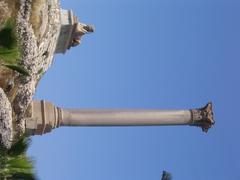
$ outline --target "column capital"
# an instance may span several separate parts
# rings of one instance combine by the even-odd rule
[[[194,126],[201,127],[204,132],[208,132],[208,129],[212,127],[215,123],[213,116],[212,104],[210,101],[207,105],[201,108],[196,109],[192,109],[190,110],[192,115],[192,124],[190,124],[190,126]]]

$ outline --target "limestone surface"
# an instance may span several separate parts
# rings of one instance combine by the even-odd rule
[[[6,97],[7,92],[3,92],[1,88],[1,98],[5,99],[5,101],[0,100],[2,104],[0,108],[2,114],[1,115],[0,127],[3,129],[0,132],[0,142],[2,142],[5,147],[9,147],[10,144],[5,142],[10,137],[10,133],[15,135],[14,140],[25,132],[25,113],[29,105],[32,101],[32,98],[35,92],[36,87],[43,74],[48,70],[52,63],[57,41],[60,31],[61,24],[60,23],[60,6],[58,0],[42,0],[43,4],[37,8],[37,14],[41,14],[40,18],[37,22],[38,32],[36,32],[31,21],[32,20],[33,10],[36,11],[36,7],[34,10],[34,0],[19,0],[19,8],[17,13],[16,22],[16,29],[17,35],[22,52],[22,56],[18,63],[29,73],[29,76],[24,75],[17,73],[12,77],[17,87],[14,96],[13,100],[10,101],[12,105],[2,108],[6,102]],[[8,131],[2,131],[7,124]],[[10,128],[10,124],[14,124],[14,128]]]
[[[12,143],[13,137],[12,116],[12,110],[11,105],[7,97],[1,87],[0,89],[0,142],[6,149],[10,148]]]

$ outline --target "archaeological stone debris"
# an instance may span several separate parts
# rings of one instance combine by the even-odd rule
[[[22,52],[21,58],[19,59],[19,63],[28,73],[27,77],[13,71],[10,79],[0,79],[0,83],[4,84],[0,88],[0,143],[3,147],[8,148],[21,136],[25,133],[30,136],[35,135],[42,135],[51,131],[52,129],[63,126],[140,126],[183,125],[196,126],[201,127],[205,133],[214,123],[212,107],[212,103],[208,103],[205,107],[197,109],[181,110],[125,110],[105,109],[101,110],[77,109],[67,109],[56,107],[53,104],[46,101],[38,101],[32,99],[36,89],[37,85],[41,78],[51,65],[55,54],[60,53],[64,54],[73,47],[78,46],[81,42],[84,35],[94,32],[94,26],[81,23],[71,10],[67,10],[61,9],[58,0],[50,0],[34,9],[31,0],[19,0],[19,9],[16,16],[16,32]],[[39,15],[38,24],[33,25],[31,20],[34,13]],[[0,77],[3,77],[1,73],[6,72],[0,70]]]

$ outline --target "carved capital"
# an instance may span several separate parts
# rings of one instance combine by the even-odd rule
[[[214,126],[215,120],[214,122],[213,115],[212,104],[211,102],[202,108],[196,109],[194,109],[190,110],[192,115],[192,122],[191,126],[196,126],[201,127],[204,132],[207,132],[209,128],[211,128],[213,124]]]

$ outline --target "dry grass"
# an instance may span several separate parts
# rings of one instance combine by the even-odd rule
[[[42,8],[43,10],[44,6],[47,6],[48,0],[33,0],[32,3],[32,9],[31,13],[30,22],[31,23],[36,37],[40,40],[41,36],[40,28],[42,24],[42,18],[44,18],[42,14]],[[19,9],[20,3],[19,5],[19,0],[0,0],[0,28],[1,30],[1,26],[5,21],[7,19],[10,17],[16,17]]]
[[[20,4],[19,6],[19,0],[0,0],[1,2],[5,2],[8,6],[9,12],[11,17],[16,17],[19,9]]]
[[[2,66],[0,70],[0,87],[4,89],[7,89],[7,83],[10,79],[11,76],[12,78],[13,73],[12,71]]]
[[[14,102],[13,101],[16,95],[18,82],[17,81],[15,77],[14,79],[16,72],[13,72],[15,71],[9,69],[2,66],[0,69],[0,86],[4,91],[7,95],[9,99],[10,102]]]
[[[8,19],[11,15],[11,13],[9,9],[7,4],[3,1],[0,1],[0,30],[2,28],[7,18]]]
[[[48,0],[33,0],[32,3],[32,9],[31,13],[30,22],[32,25],[35,35],[38,38],[36,39],[40,39],[41,37],[40,26],[41,28],[42,22],[42,10],[45,5],[46,7],[47,1]]]

